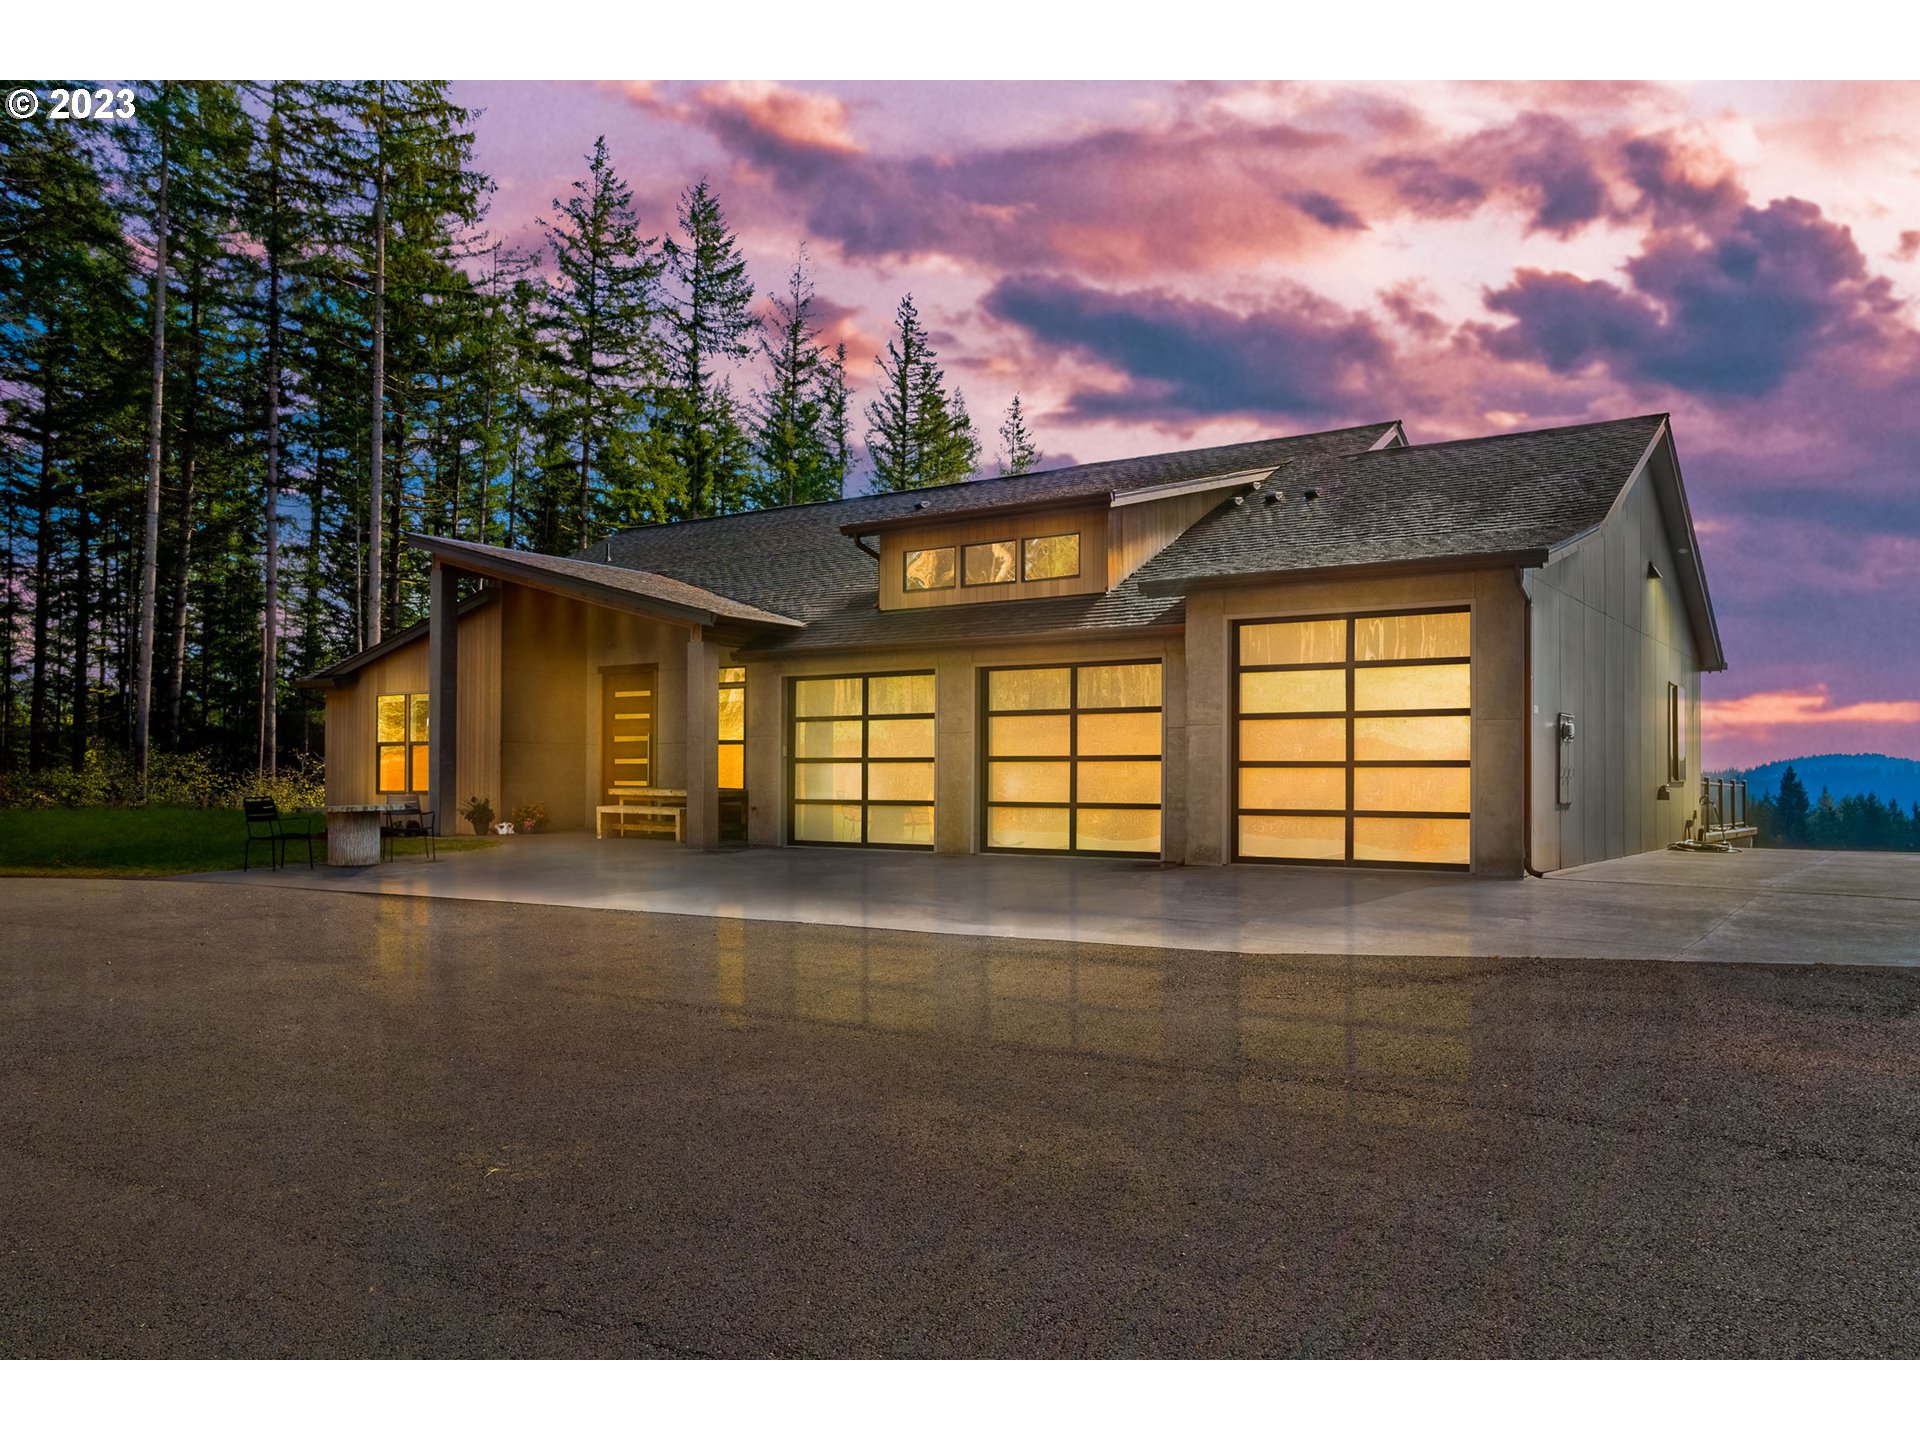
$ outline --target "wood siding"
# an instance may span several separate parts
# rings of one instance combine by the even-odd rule
[[[1531,574],[1533,679],[1531,787],[1534,867],[1553,870],[1663,847],[1684,836],[1687,820],[1697,815],[1700,766],[1700,670],[1694,633],[1675,579],[1678,570],[1652,478],[1644,468],[1603,530],[1554,564]],[[1659,798],[1667,782],[1666,698],[1668,682],[1680,684],[1688,700],[1687,774]],[[1555,801],[1559,750],[1555,720],[1562,711],[1575,717],[1573,804],[1562,807]],[[1649,577],[1649,563],[1663,572],[1661,580]]]
[[[1231,494],[1242,485],[1230,488],[1202,491],[1112,508],[1108,516],[1107,561],[1107,589],[1115,587],[1218,506],[1229,502]]]
[[[880,535],[879,608],[888,610],[1041,598],[1064,595],[1101,593],[1108,588],[1108,513],[1103,502],[1100,506],[969,521],[953,521]],[[909,550],[949,546],[955,548],[956,578],[962,572],[962,547],[972,543],[1013,540],[1066,533],[1080,534],[1080,570],[1077,578],[974,586],[959,584],[943,590],[907,592],[904,588],[904,558]]]
[[[375,727],[378,695],[428,692],[428,644],[424,635],[361,670],[354,686],[326,691],[327,801],[332,804],[375,803],[381,798],[375,783]],[[461,803],[471,796],[489,797],[500,810],[501,605],[496,602],[461,617],[459,635],[458,793]],[[444,816],[445,825],[465,833],[471,827]],[[441,726],[440,716],[429,716],[430,736]]]

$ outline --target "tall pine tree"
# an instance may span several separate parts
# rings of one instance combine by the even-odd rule
[[[874,468],[874,488],[883,493],[971,479],[977,459],[978,444],[958,388],[949,396],[937,358],[910,294],[902,298],[896,312],[896,335],[890,339],[886,356],[876,358],[883,380],[879,396],[867,406],[869,452]]]
[[[687,518],[721,514],[740,508],[747,488],[747,447],[740,443],[742,428],[734,398],[720,371],[751,354],[753,288],[736,237],[728,228],[719,202],[704,178],[682,195],[678,210],[678,234],[664,241],[665,259],[675,290],[670,306],[671,355],[668,380],[670,452],[679,469],[682,498],[678,513]]]
[[[999,432],[1001,443],[998,472],[1002,475],[1018,475],[1036,469],[1043,457],[1028,428],[1020,397],[1017,391],[1012,398]]]

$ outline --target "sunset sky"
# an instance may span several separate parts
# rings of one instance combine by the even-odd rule
[[[1670,410],[1732,669],[1707,681],[1707,763],[1730,766],[1803,753],[1870,749],[1920,757],[1920,170],[1920,85],[1792,84],[659,83],[456,83],[457,97],[479,108],[479,164],[498,180],[490,228],[508,242],[538,245],[536,224],[603,132],[650,234],[668,226],[678,190],[705,174],[740,231],[761,292],[774,288],[806,239],[831,337],[847,340],[855,383],[866,386],[900,294],[911,291],[983,434],[990,438],[1013,391],[1020,391],[1049,462],[1086,461],[1401,417],[1413,442]]]

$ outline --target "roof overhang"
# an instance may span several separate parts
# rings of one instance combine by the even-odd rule
[[[1553,547],[1548,563],[1560,560],[1595,541],[1608,523],[1614,520],[1643,476],[1653,485],[1675,561],[1675,582],[1685,603],[1703,671],[1722,672],[1728,667],[1710,596],[1694,524],[1681,475],[1669,417],[1663,419],[1631,477],[1621,489],[1603,522]]]
[[[581,600],[607,608],[717,631],[716,638],[755,636],[767,630],[800,630],[804,622],[753,608],[752,616],[721,613],[712,608],[641,593],[584,576],[557,572],[534,561],[518,559],[513,552],[410,534],[405,543],[434,557],[438,562],[461,571]],[[684,590],[700,595],[697,587],[681,585]]]
[[[1320,582],[1341,579],[1537,567],[1547,562],[1547,550],[1531,548],[1508,551],[1317,567],[1277,569],[1239,574],[1191,577],[1139,583],[1142,593],[1154,595],[1183,595],[1198,589],[1234,588]]]
[[[430,621],[422,620],[387,637],[378,643],[292,682],[292,688],[306,690],[349,688],[357,684],[360,670],[406,646],[427,637]],[[491,603],[495,597],[495,591],[483,590],[458,603],[456,614],[463,617]]]
[[[847,524],[840,527],[840,532],[853,538],[898,531],[924,528],[932,525],[1015,517],[1042,512],[1103,507],[1114,501],[1111,490],[1097,490],[1075,495],[1005,504],[962,508],[948,508],[936,511],[911,511],[901,515]]]

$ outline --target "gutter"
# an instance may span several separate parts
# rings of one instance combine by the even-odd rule
[[[1523,740],[1523,869],[1526,876],[1545,880],[1546,875],[1535,867],[1533,860],[1534,817],[1532,760],[1536,725],[1533,713],[1533,605],[1531,595],[1524,582],[1525,567],[1515,566],[1514,577],[1523,602],[1523,686],[1525,706]]]
[[[1333,579],[1360,578],[1388,575],[1436,573],[1507,568],[1538,568],[1547,564],[1547,551],[1538,548],[1478,555],[1447,556],[1401,561],[1387,561],[1219,575],[1199,575],[1182,578],[1138,581],[1138,588],[1145,594],[1159,596],[1184,596],[1195,588],[1241,588],[1282,584],[1315,583]]]

